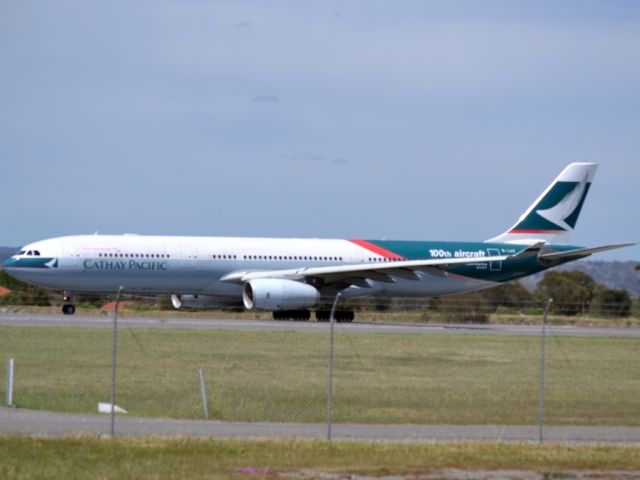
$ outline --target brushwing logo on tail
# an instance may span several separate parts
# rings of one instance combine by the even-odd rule
[[[576,211],[581,205],[586,193],[588,175],[585,175],[581,181],[576,183],[575,187],[566,194],[554,207],[546,209],[539,209],[535,211],[538,215],[562,228],[563,230],[568,231],[573,229],[578,215],[573,216]],[[571,225],[566,221],[570,219],[572,220]]]
[[[569,231],[573,230],[590,186],[587,173],[580,182],[558,181],[538,204],[535,209],[520,222],[511,232],[534,232],[541,231],[548,232]]]

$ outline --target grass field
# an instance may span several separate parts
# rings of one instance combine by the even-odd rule
[[[575,472],[602,472],[604,478],[614,478],[621,474],[640,475],[640,451],[639,447],[508,444],[382,444],[354,442],[222,440],[152,439],[127,439],[105,440],[85,437],[62,439],[0,438],[0,477],[14,480],[95,478],[125,480],[129,479],[184,478],[194,479],[287,478],[351,478],[356,473],[373,477],[442,472],[437,478],[446,478],[447,469],[464,469],[467,473],[456,478],[475,478],[476,471],[507,471],[505,475],[491,478],[514,478],[513,470],[541,472],[547,478],[576,478]]]
[[[537,423],[539,376],[539,339],[532,337],[507,337],[483,335],[436,335],[364,334],[351,332],[336,335],[334,422],[340,423],[485,424],[533,424]],[[210,417],[217,420],[295,422],[324,422],[326,409],[328,335],[320,333],[280,332],[248,332],[145,329],[122,329],[119,336],[118,401],[131,415],[180,418],[203,418],[197,371],[202,367],[207,381]],[[16,366],[14,403],[23,408],[95,413],[98,401],[109,401],[111,373],[111,330],[87,329],[0,327],[0,363],[14,357]],[[640,426],[640,339],[552,337],[547,339],[546,419],[548,424],[605,425]],[[4,398],[5,380],[0,376],[0,398]]]

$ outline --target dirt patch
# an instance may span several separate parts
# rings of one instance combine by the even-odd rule
[[[279,473],[275,478],[285,478],[295,480],[472,480],[599,480],[612,479],[633,480],[640,479],[640,471],[577,471],[541,472],[526,470],[504,470],[446,469],[428,472],[391,475],[371,475],[352,473],[324,472],[307,470],[296,472]]]
[[[103,312],[113,312],[115,309],[116,302],[110,302],[99,308]],[[125,301],[119,303],[118,308],[119,311],[130,309],[133,304],[133,302],[129,302]]]

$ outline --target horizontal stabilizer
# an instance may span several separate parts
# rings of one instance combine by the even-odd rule
[[[539,258],[542,260],[547,260],[549,261],[565,259],[576,259],[588,256],[594,253],[596,253],[635,245],[635,243],[620,243],[618,244],[612,244],[598,247],[586,248],[553,252],[540,253]]]

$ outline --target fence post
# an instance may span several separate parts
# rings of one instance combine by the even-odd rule
[[[335,320],[335,312],[341,293],[337,293],[330,313],[330,331],[329,348],[328,371],[328,383],[327,406],[326,424],[327,430],[327,440],[332,440],[332,427],[333,405],[333,380],[334,358],[334,342]]]
[[[542,323],[541,336],[540,365],[540,374],[539,397],[539,443],[543,443],[543,431],[545,416],[545,350],[546,328],[546,322],[548,313],[553,299],[549,298],[545,307]]]
[[[10,358],[7,365],[7,381],[6,402],[6,406],[11,407],[13,406],[13,402],[14,368],[14,359]]]
[[[203,369],[199,369],[200,387],[201,395],[203,404],[204,412],[205,419],[208,420],[209,418],[208,405],[208,399],[206,389],[205,381],[203,371]]]
[[[110,434],[112,438],[115,436],[115,416],[116,394],[116,377],[117,355],[117,326],[118,312],[120,297],[123,291],[124,287],[120,286],[117,293],[114,311],[112,338],[112,373],[110,411],[111,409],[110,424]]]

